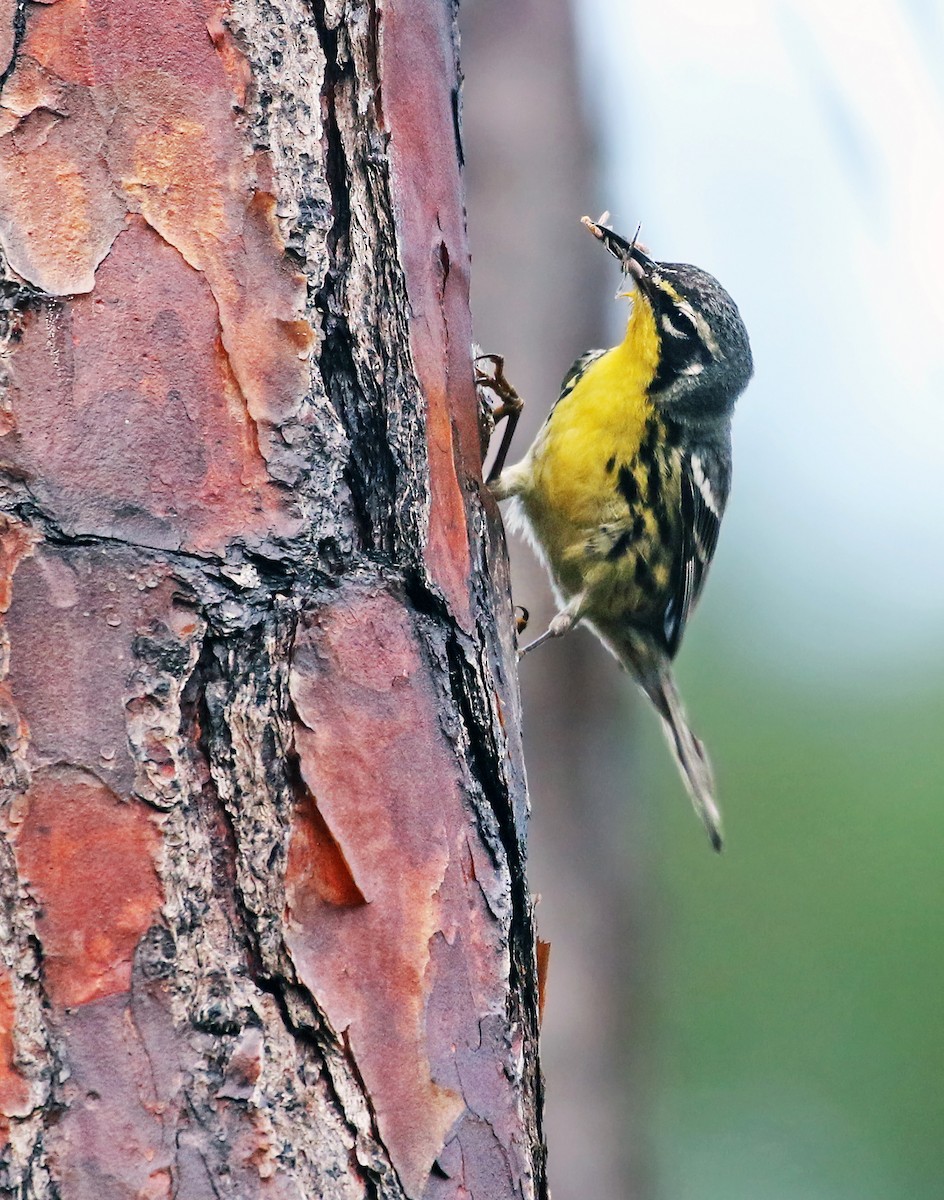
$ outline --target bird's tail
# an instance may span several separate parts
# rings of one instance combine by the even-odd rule
[[[661,716],[667,739],[674,752],[683,778],[695,809],[707,830],[713,849],[719,853],[723,847],[720,813],[715,798],[715,786],[710,762],[703,745],[690,728],[680,696],[677,690],[668,664],[663,664],[656,675],[645,680],[643,686]]]

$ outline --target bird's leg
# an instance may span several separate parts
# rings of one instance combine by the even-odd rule
[[[496,354],[482,354],[475,359],[475,380],[477,388],[491,391],[499,401],[491,410],[493,426],[506,419],[500,444],[486,482],[490,484],[497,479],[503,469],[524,403],[504,375],[504,357]],[[480,364],[491,364],[491,373]]]
[[[572,629],[580,620],[583,615],[586,598],[586,591],[573,596],[564,609],[557,613],[551,621],[547,630],[537,638],[519,651],[519,659],[545,642],[550,639],[561,637]]]

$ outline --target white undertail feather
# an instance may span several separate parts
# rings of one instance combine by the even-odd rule
[[[657,682],[649,684],[646,689],[661,717],[668,742],[674,751],[695,810],[704,824],[714,849],[720,852],[723,844],[720,813],[715,800],[715,786],[710,762],[701,741],[696,737],[689,726],[683,705],[667,665],[660,673]]]

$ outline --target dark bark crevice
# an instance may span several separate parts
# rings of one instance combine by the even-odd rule
[[[361,380],[354,357],[354,340],[346,313],[345,282],[350,260],[350,171],[336,107],[354,85],[354,67],[348,55],[342,52],[338,28],[329,28],[316,3],[312,9],[325,60],[322,102],[326,178],[332,201],[332,222],[326,242],[329,265],[322,284],[314,294],[314,303],[322,318],[323,336],[318,366],[327,393],[349,438],[350,456],[344,471],[359,519],[359,550],[390,553],[394,544],[389,498],[394,494],[395,467],[388,448],[383,400],[375,391],[370,395]]]

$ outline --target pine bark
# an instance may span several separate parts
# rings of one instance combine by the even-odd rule
[[[454,12],[449,0],[61,0],[43,5],[4,0],[0,8],[0,240],[3,258],[0,590],[5,676],[0,689],[0,1196],[40,1198],[537,1197],[545,1195],[532,910],[525,879],[525,795],[507,567],[499,520],[481,479],[481,439],[471,360]]]

